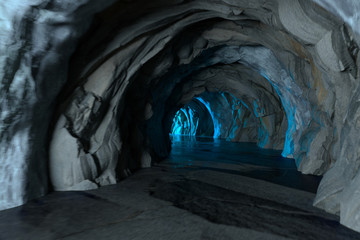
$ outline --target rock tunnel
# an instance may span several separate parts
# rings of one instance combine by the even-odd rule
[[[339,215],[341,224],[360,232],[359,207],[360,176],[359,167],[360,159],[359,62],[359,18],[360,4],[355,1],[305,0],[211,0],[131,1],[119,0],[103,1],[85,0],[79,1],[27,0],[0,3],[1,74],[0,161],[0,210],[16,207],[51,191],[88,190],[119,182],[138,169],[150,167],[166,158],[171,153],[171,135],[180,134],[218,138],[231,142],[255,142],[260,148],[280,150],[283,157],[295,162],[300,173],[323,176],[313,205],[330,213]]]

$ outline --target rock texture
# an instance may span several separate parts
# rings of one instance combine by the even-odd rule
[[[176,113],[173,119],[173,124],[172,122],[170,133],[174,135],[199,136],[212,138],[214,135],[214,123],[212,118],[212,114],[207,107],[207,106],[197,99],[193,99],[190,103],[187,104],[179,110]],[[187,119],[182,119],[185,117]],[[188,125],[186,127],[185,123]]]
[[[359,87],[358,21],[359,3],[346,1],[341,5],[331,0],[316,0],[322,7],[309,0],[285,0],[257,1],[235,0],[207,1],[203,0],[181,1],[97,1],[85,0],[74,3],[67,1],[38,0],[0,3],[1,31],[0,95],[1,99],[0,132],[0,209],[18,205],[29,199],[45,194],[48,189],[48,169],[52,187],[57,190],[90,189],[113,183],[131,174],[132,170],[143,167],[150,167],[152,163],[167,156],[170,150],[169,132],[174,114],[180,108],[205,92],[225,92],[241,100],[258,126],[258,145],[278,149],[284,144],[283,155],[295,158],[299,171],[308,174],[324,175],[314,204],[340,216],[343,224],[360,231],[358,193],[359,179],[359,115],[358,111]]]
[[[240,141],[257,142],[259,146],[268,148],[283,149],[287,124],[286,116],[278,95],[270,83],[260,75],[255,73],[251,69],[239,64],[231,64],[222,66],[207,68],[200,71],[183,80],[181,84],[175,88],[166,104],[165,109],[177,109],[180,105],[185,103],[195,96],[195,99],[203,104],[211,114],[214,126],[214,138],[226,138],[231,141]],[[172,117],[172,111],[166,117],[168,122]],[[196,91],[194,96],[194,89],[201,89]],[[169,131],[165,128],[164,132]],[[201,118],[199,122],[201,125]]]
[[[45,1],[41,0],[25,1],[0,2],[0,19],[1,23],[0,46],[0,103],[0,182],[1,186],[0,195],[0,210],[23,204],[26,200],[46,194],[48,190],[48,141],[49,127],[55,105],[56,98],[61,89],[67,81],[68,71],[68,63],[70,56],[75,51],[77,40],[88,30],[93,15],[110,5],[113,1],[102,3],[95,1],[80,1],[72,3],[68,1]]]
[[[312,201],[315,195],[317,185],[320,178],[316,176],[305,176],[296,170],[295,163],[279,156],[278,151],[260,149],[253,143],[233,143],[218,139],[208,139],[200,141],[174,141],[172,145],[173,149],[170,159],[164,161],[151,168],[141,169],[123,181],[116,184],[89,191],[55,192],[19,207],[0,212],[0,239],[34,239],[38,240],[57,239],[95,239],[118,239],[147,240],[170,239],[174,240],[195,239],[247,240],[252,239],[262,240],[277,239],[319,239],[340,240],[360,239],[360,234],[340,225],[336,216],[324,212],[312,206]],[[270,157],[264,159],[264,155]]]

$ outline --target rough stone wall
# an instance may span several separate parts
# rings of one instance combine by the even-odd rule
[[[0,96],[1,100],[0,119],[0,208],[4,209],[21,204],[26,200],[45,194],[48,188],[47,167],[49,163],[51,183],[55,189],[87,189],[112,183],[129,174],[132,169],[150,166],[152,161],[166,156],[170,149],[168,138],[169,118],[175,105],[183,104],[204,91],[209,82],[205,78],[202,84],[192,86],[188,94],[171,104],[169,98],[187,78],[205,69],[220,65],[243,64],[267,80],[278,95],[286,115],[273,120],[261,119],[268,128],[271,121],[276,122],[275,126],[284,126],[283,119],[287,119],[287,129],[283,155],[294,157],[301,172],[315,174],[325,174],[314,204],[334,213],[339,213],[343,224],[360,231],[358,194],[359,178],[359,115],[358,111],[359,87],[358,21],[359,3],[347,1],[342,5],[330,0],[317,0],[321,5],[342,18],[336,18],[323,8],[308,0],[277,0],[167,1],[55,1],[38,1],[0,2],[1,21],[0,50]],[[260,108],[272,114],[271,103]],[[260,96],[256,105],[260,106],[264,96]],[[48,145],[48,134],[53,138]]]
[[[197,112],[198,116],[199,122],[197,129],[195,133],[196,136],[205,137],[213,137],[214,133],[214,124],[212,118],[212,117],[206,106],[196,99],[193,99],[188,105]]]
[[[92,16],[95,12],[100,11],[110,5],[113,1],[102,3],[95,1],[48,1],[42,0],[26,1],[4,1],[0,3],[0,54],[1,58],[0,65],[0,183],[0,209],[10,208],[21,204],[28,199],[41,196],[48,192],[48,134],[49,126],[52,116],[56,98],[61,89],[67,81],[68,63],[70,56],[75,49],[77,40],[83,35],[90,25]]]

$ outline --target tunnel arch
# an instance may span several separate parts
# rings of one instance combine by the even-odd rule
[[[166,109],[188,102],[188,94],[196,99],[200,100],[207,106],[209,111],[213,112],[212,116],[219,125],[218,134],[213,135],[215,138],[219,137],[234,141],[255,141],[262,147],[282,150],[284,145],[285,133],[287,126],[286,116],[276,92],[268,81],[259,75],[255,75],[250,69],[239,64],[232,66],[220,66],[203,70],[198,73],[193,75],[180,84],[173,90],[172,97],[167,102]],[[199,81],[203,83],[203,92],[196,91],[196,95],[192,95],[193,86],[199,86]],[[165,117],[165,127],[173,115],[172,116],[171,110],[169,115]],[[258,139],[258,132],[260,131],[266,135],[262,140]],[[265,101],[258,102],[260,96]],[[248,123],[255,123],[251,127]],[[240,134],[244,130],[246,134]],[[250,138],[245,137],[249,134]],[[225,67],[227,71],[222,70]],[[164,132],[167,132],[166,127]]]
[[[333,213],[340,212],[342,221],[352,227],[360,229],[352,223],[351,206],[356,198],[359,153],[353,150],[358,144],[358,119],[357,106],[359,81],[358,64],[359,59],[356,29],[350,27],[313,2],[303,0],[289,1],[283,0],[261,1],[198,1],[145,2],[141,1],[96,3],[92,5],[87,1],[69,8],[58,3],[53,5],[40,4],[36,7],[16,13],[15,29],[35,28],[37,34],[28,33],[11,35],[18,39],[27,38],[19,46],[3,41],[10,46],[6,51],[9,55],[4,62],[4,82],[1,120],[5,123],[1,137],[1,157],[5,170],[13,167],[18,171],[8,171],[1,180],[4,184],[4,206],[22,203],[25,199],[44,194],[47,190],[47,163],[51,174],[64,166],[64,172],[60,172],[59,181],[64,182],[62,178],[74,179],[62,190],[74,187],[74,182],[83,184],[73,189],[93,188],[115,182],[126,175],[133,169],[150,166],[153,160],[166,156],[170,148],[161,128],[168,115],[159,108],[169,98],[160,95],[172,95],[168,92],[187,77],[207,68],[222,65],[233,66],[239,63],[246,66],[269,80],[280,97],[287,116],[288,129],[284,154],[295,158],[300,172],[320,175],[326,173],[320,186],[316,201],[317,205]],[[55,114],[53,137],[50,150],[46,151],[46,137],[55,101],[61,101]],[[146,121],[153,121],[162,142],[157,149],[152,147]],[[190,99],[205,89],[194,85],[191,92],[183,100]],[[69,154],[65,160],[58,159],[62,152]],[[78,39],[78,44],[69,65],[67,61],[75,48]],[[22,93],[18,87],[22,84],[29,87]],[[94,20],[86,34],[87,26],[95,13]],[[19,183],[11,185],[11,179],[22,179]],[[37,16],[43,16],[32,25]],[[55,98],[64,85],[61,95]],[[176,72],[173,79],[167,77]],[[50,16],[61,16],[49,20]]]
[[[214,137],[214,123],[213,119],[209,110],[202,102],[195,98],[193,98],[190,102],[179,109],[174,115],[170,131],[170,135],[182,135],[191,136],[210,137]]]
[[[197,129],[199,124],[199,118],[198,116],[191,107],[187,106],[188,107],[183,107],[179,110],[176,113],[173,119],[173,122],[171,126],[170,135],[181,135],[192,136],[196,136]]]
[[[164,111],[162,107],[167,100],[170,90],[184,78],[201,69],[218,64],[231,64],[238,62],[254,70],[271,82],[275,90],[282,100],[288,121],[288,128],[283,155],[296,158],[300,170],[306,173],[323,173],[329,166],[328,156],[320,157],[307,154],[312,145],[301,144],[303,131],[311,124],[317,124],[309,121],[314,110],[310,108],[309,98],[304,98],[305,95],[317,96],[315,92],[305,86],[309,84],[303,79],[294,76],[292,69],[301,64],[305,76],[310,69],[315,67],[308,63],[307,58],[311,58],[311,54],[303,48],[298,52],[302,43],[288,35],[268,26],[276,24],[272,18],[267,18],[267,14],[255,16],[261,21],[256,21],[250,10],[247,16],[242,14],[233,14],[233,7],[229,6],[214,9],[214,5],[203,4],[205,12],[195,12],[188,15],[188,8],[194,8],[193,4],[186,5],[177,12],[176,23],[169,29],[161,29],[151,38],[143,37],[137,38],[136,33],[125,31],[120,33],[121,38],[114,38],[114,43],[120,39],[124,42],[112,46],[121,46],[111,51],[102,52],[102,59],[99,68],[84,68],[87,73],[82,74],[81,81],[86,81],[83,86],[85,91],[94,94],[97,99],[108,98],[113,95],[110,105],[114,106],[115,113],[122,123],[119,128],[113,119],[107,123],[108,129],[120,133],[109,137],[102,144],[90,139],[84,141],[80,140],[80,147],[85,150],[74,159],[83,157],[91,162],[96,162],[100,159],[115,159],[119,155],[120,168],[116,160],[107,160],[100,172],[111,166],[110,176],[97,177],[101,179],[112,179],[109,183],[115,182],[117,169],[121,169],[119,174],[126,176],[129,169],[133,169],[139,166],[150,166],[151,159],[166,157],[170,149],[167,137],[162,128]],[[144,124],[135,125],[131,123],[141,121],[145,110],[151,129],[155,134],[144,131]],[[149,91],[143,91],[136,82],[143,83],[149,87],[150,83],[155,82],[155,88]],[[124,102],[137,102],[136,111],[121,106]],[[293,39],[285,46],[285,50],[279,50],[278,42],[283,41],[289,42],[288,38]],[[196,94],[205,89],[198,87],[186,97],[192,98]],[[269,36],[270,31],[275,36],[277,41],[261,41]],[[163,20],[169,17],[165,14],[173,15],[173,9],[164,10]],[[148,30],[160,28],[150,22],[146,22]],[[141,19],[133,24],[134,29],[145,21]],[[126,59],[127,53],[136,55],[130,61]],[[130,41],[123,33],[130,34],[135,41]],[[292,66],[287,66],[282,62],[294,62]],[[132,85],[136,85],[136,91],[129,91]],[[72,118],[69,113],[66,118],[74,123]],[[312,127],[313,132],[324,128]],[[87,145],[100,147],[88,149]],[[144,52],[137,52],[137,48],[142,48]],[[192,44],[183,43],[185,38]],[[174,59],[172,51],[178,52]],[[330,134],[325,132],[327,142]],[[120,129],[131,129],[127,133]],[[276,49],[276,55],[269,49]],[[104,130],[100,138],[105,138]],[[151,144],[159,141],[163,143],[157,144]],[[280,6],[277,11],[283,11]],[[160,18],[154,18],[156,23]],[[116,62],[122,62],[118,67]],[[101,186],[103,180],[98,180]],[[275,5],[268,6],[276,9]],[[130,98],[123,97],[131,94]],[[209,29],[209,22],[213,24]],[[126,67],[127,71],[120,71]],[[144,74],[147,79],[144,83]],[[148,141],[145,135],[150,136]],[[80,134],[70,130],[74,134]],[[316,132],[311,133],[316,136]]]

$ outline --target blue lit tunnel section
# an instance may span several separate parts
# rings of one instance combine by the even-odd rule
[[[194,98],[192,101],[177,111],[173,119],[170,134],[173,135],[196,136],[213,137],[214,133],[214,126],[212,118],[209,111],[205,105],[199,100]]]
[[[215,138],[220,138],[228,141],[239,142],[251,142],[256,143],[259,147],[264,148],[283,149],[285,137],[285,132],[287,128],[286,119],[284,120],[281,112],[269,114],[269,110],[264,108],[264,104],[255,99],[251,99],[241,100],[230,93],[220,92],[205,92],[193,98],[191,102],[187,104],[177,111],[173,118],[170,135],[194,136],[198,137],[203,136]]]
[[[242,102],[230,94],[221,92],[204,92],[204,93],[196,97],[188,104],[177,111],[173,119],[170,135],[199,136],[203,136],[217,138],[224,138],[226,139],[235,137],[235,133],[239,128],[238,124],[243,125],[239,122],[243,105]]]
[[[195,136],[197,131],[199,120],[198,115],[191,107],[187,106],[180,109],[175,115],[172,126],[171,131],[172,135],[180,135]]]
[[[231,141],[242,141],[256,142],[258,137],[257,132],[256,120],[252,116],[251,111],[248,110],[248,106],[231,94],[222,92],[205,92],[200,95],[195,97],[192,101],[177,111],[173,119],[170,134],[173,135],[196,136],[202,136],[225,139]],[[241,137],[242,132],[244,136]]]
[[[214,130],[213,138],[218,138],[220,135],[221,124],[215,116],[215,114],[213,110],[211,109],[210,102],[205,100],[204,97],[196,97],[196,99],[204,105],[208,111],[210,115],[213,122]]]

